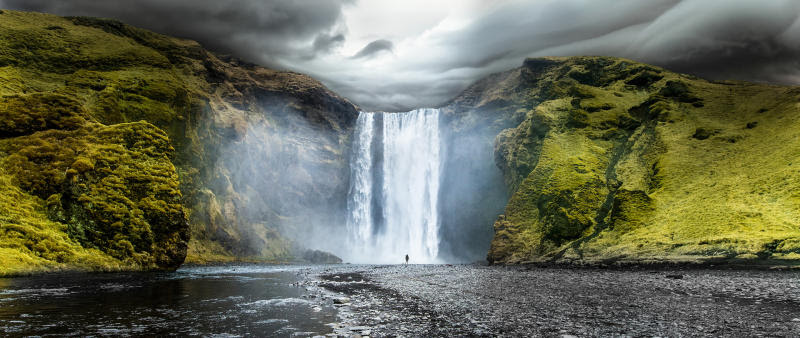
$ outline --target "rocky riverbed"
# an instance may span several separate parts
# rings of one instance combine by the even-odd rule
[[[496,336],[500,335],[561,337],[584,336],[800,336],[800,271],[774,271],[695,269],[583,269],[484,266],[476,265],[411,265],[375,266],[341,265],[305,269],[302,284],[318,293],[317,301],[338,307],[338,322],[329,324],[337,335],[354,336]]]

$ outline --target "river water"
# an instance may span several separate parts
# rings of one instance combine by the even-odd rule
[[[101,336],[160,335],[169,334],[186,335],[221,336],[253,335],[258,336],[306,336],[329,333],[333,330],[324,324],[336,322],[336,310],[331,306],[322,305],[310,300],[310,292],[295,283],[303,278],[304,268],[299,266],[227,266],[223,267],[186,267],[172,273],[122,273],[51,275],[31,277],[0,278],[0,336],[43,335]]]

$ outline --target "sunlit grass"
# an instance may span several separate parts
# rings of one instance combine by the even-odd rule
[[[507,166],[504,174],[515,191],[502,218],[495,224],[496,236],[489,257],[496,261],[511,262],[537,261],[557,258],[585,260],[689,260],[707,258],[753,259],[760,258],[797,259],[800,232],[800,141],[797,128],[800,124],[799,90],[795,88],[741,83],[714,83],[623,60],[606,58],[561,58],[536,75],[539,79],[528,97],[534,107],[519,127],[504,131],[497,139],[497,150]],[[646,86],[630,84],[645,71],[654,81]],[[573,76],[587,68],[594,69],[595,77]],[[694,137],[699,127],[711,131],[708,138]]]

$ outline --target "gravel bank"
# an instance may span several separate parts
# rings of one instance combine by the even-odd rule
[[[339,335],[404,336],[451,336],[455,335],[486,336],[692,336],[800,336],[800,271],[704,270],[622,270],[510,267],[491,267],[475,265],[413,265],[373,266],[343,265],[313,268],[309,271],[306,283],[318,286],[325,290],[324,301],[338,303],[340,323],[330,324]]]

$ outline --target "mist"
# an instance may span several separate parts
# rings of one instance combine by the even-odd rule
[[[248,255],[270,257],[288,253],[299,257],[303,250],[310,249],[341,253],[344,246],[345,235],[342,231],[345,220],[346,198],[348,180],[346,132],[338,131],[323,123],[309,121],[309,113],[303,113],[275,99],[263,98],[259,104],[263,114],[253,115],[240,125],[246,126],[240,137],[230,138],[217,154],[212,189],[224,211],[223,215],[236,230],[236,234],[218,234],[235,238]],[[287,248],[285,240],[290,240],[291,246]]]
[[[487,110],[467,111],[453,105],[449,105],[440,109],[426,108],[406,112],[386,113],[361,112],[353,134],[350,163],[350,186],[348,195],[347,218],[348,247],[344,253],[346,260],[357,263],[399,263],[404,254],[409,254],[413,263],[470,263],[484,260],[494,233],[492,225],[507,203],[508,195],[502,173],[494,162],[494,138],[499,131],[513,124],[504,113]]]
[[[400,263],[404,254],[409,254],[413,263],[468,263],[484,260],[493,234],[492,224],[505,205],[508,197],[500,170],[494,165],[493,142],[497,128],[481,125],[468,130],[455,130],[444,115],[435,117],[442,122],[437,128],[438,137],[421,137],[421,125],[405,121],[406,131],[397,131],[399,138],[389,143],[383,130],[383,116],[376,120],[381,128],[373,131],[377,136],[368,140],[375,147],[369,151],[374,171],[370,171],[370,188],[376,195],[367,197],[368,208],[378,203],[366,216],[370,221],[367,229],[354,229],[350,216],[353,212],[354,187],[358,161],[357,128],[350,131],[345,155],[327,151],[325,145],[337,144],[339,135],[315,126],[300,116],[289,113],[273,121],[252,121],[241,139],[232,141],[220,150],[216,190],[233,192],[229,201],[239,218],[229,220],[236,225],[244,253],[269,255],[281,237],[292,241],[291,251],[296,254],[308,249],[328,251],[353,263]],[[434,231],[431,237],[416,237],[414,227]],[[409,112],[387,113],[395,117],[408,116]],[[383,161],[395,161],[390,171]]]
[[[443,147],[445,160],[442,164],[445,174],[442,179],[439,210],[442,221],[441,229],[442,237],[440,259],[450,262],[469,263],[485,260],[494,231],[493,224],[499,214],[501,214],[508,200],[508,194],[501,171],[495,165],[493,148],[495,136],[490,128],[480,128],[469,134],[450,130],[443,131]]]

